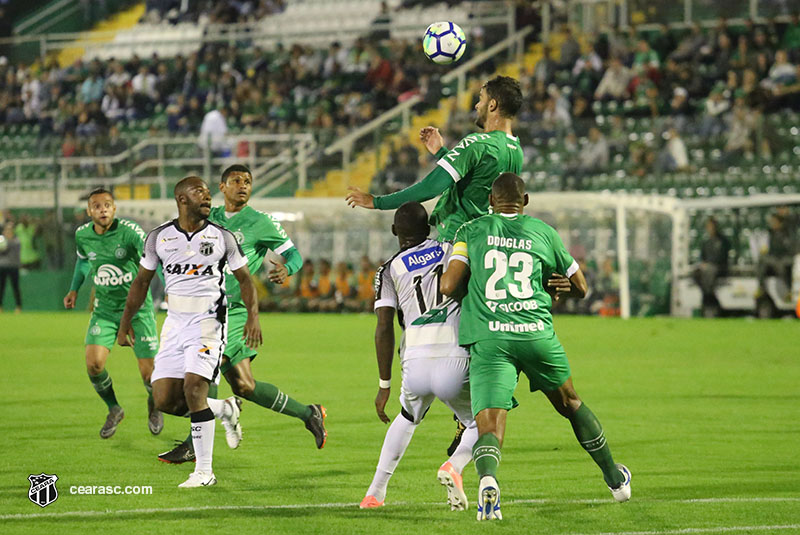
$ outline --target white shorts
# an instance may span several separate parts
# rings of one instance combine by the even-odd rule
[[[183,379],[188,372],[199,375],[216,384],[219,382],[219,367],[225,344],[226,326],[215,317],[206,314],[178,313],[170,311],[162,327],[160,339],[160,347],[154,361],[154,368],[151,378],[151,382],[164,378],[172,378]]]
[[[461,422],[467,427],[475,426],[471,408],[469,380],[469,358],[461,357],[437,357],[435,358],[415,358],[402,361],[402,379],[400,399],[401,405],[416,425],[421,421],[436,397],[452,410]]]

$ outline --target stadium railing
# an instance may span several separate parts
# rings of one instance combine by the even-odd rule
[[[567,9],[567,22],[588,31],[607,26],[627,27],[635,23],[640,30],[648,30],[662,23],[674,28],[684,28],[695,22],[712,26],[721,18],[726,19],[730,25],[737,25],[748,19],[760,22],[773,17],[784,17],[793,13],[788,9],[789,3],[781,4],[772,0],[730,0],[715,2],[696,0],[680,0],[673,2],[654,2],[650,0],[570,0]]]
[[[305,133],[290,134],[253,134],[231,135],[225,137],[225,150],[215,155],[209,147],[209,140],[201,147],[198,136],[161,137],[145,139],[116,155],[95,157],[50,157],[7,159],[0,162],[0,190],[5,198],[22,197],[33,189],[48,192],[58,190],[61,203],[71,204],[89,188],[103,185],[107,187],[123,185],[135,186],[145,184],[158,186],[158,193],[154,197],[166,198],[170,195],[168,178],[178,178],[194,172],[206,177],[215,176],[220,169],[235,162],[250,165],[255,179],[254,196],[266,196],[291,181],[291,190],[306,188],[308,167],[317,144],[312,134]],[[122,172],[114,173],[115,168],[123,168]],[[9,205],[21,206],[8,200]],[[113,172],[102,173],[105,169]],[[25,207],[26,201],[20,200]]]

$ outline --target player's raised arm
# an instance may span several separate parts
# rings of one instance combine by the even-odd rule
[[[149,286],[156,271],[140,266],[136,277],[132,283],[127,297],[124,311],[122,317],[117,335],[117,343],[122,346],[128,346],[133,347],[134,343],[134,332],[131,323],[133,317],[139,310],[146,298]]]
[[[444,146],[444,139],[438,129],[432,126],[426,126],[420,130],[420,139],[427,150],[433,155],[441,157],[448,151]],[[444,153],[440,154],[440,153],[438,153],[444,149]]]

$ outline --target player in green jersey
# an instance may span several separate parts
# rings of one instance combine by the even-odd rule
[[[225,205],[212,208],[208,220],[233,232],[247,259],[250,273],[255,274],[261,267],[269,250],[284,258],[285,263],[277,263],[271,260],[272,268],[268,274],[269,281],[280,284],[302,267],[302,257],[278,221],[268,214],[256,210],[247,205],[252,189],[252,174],[246,166],[237,164],[224,169],[219,187],[225,198]],[[324,426],[325,408],[317,404],[307,405],[299,403],[272,384],[255,380],[251,367],[251,361],[258,353],[247,347],[242,339],[242,335],[247,316],[246,308],[241,297],[239,284],[234,276],[228,272],[226,276],[226,294],[228,305],[228,323],[226,344],[220,370],[235,394],[271,410],[301,419],[314,436],[317,447],[321,449],[325,444],[327,433]],[[178,464],[193,459],[191,433],[185,441],[176,445],[174,449],[158,456],[161,461]],[[215,386],[210,393],[216,395]]]
[[[109,438],[114,434],[119,423],[124,417],[124,411],[117,401],[110,376],[105,368],[105,363],[116,339],[129,288],[138,270],[138,263],[143,251],[145,234],[139,225],[132,221],[115,218],[116,207],[112,193],[100,187],[89,194],[87,212],[92,221],[76,229],[77,260],[70,289],[63,301],[66,309],[74,308],[78,290],[88,275],[96,286],[93,310],[85,340],[85,353],[88,375],[97,393],[107,405],[109,411],[105,422],[100,431],[101,438]],[[157,327],[149,291],[144,305],[133,319],[136,342],[134,349],[140,373],[147,391],[148,425],[151,434],[158,435],[163,427],[163,416],[154,406],[150,379],[153,369],[153,359],[158,350]]]
[[[437,166],[422,181],[396,193],[377,197],[353,187],[345,199],[352,208],[358,206],[370,209],[392,210],[409,201],[426,201],[442,194],[431,215],[430,222],[438,231],[438,240],[451,242],[457,230],[464,222],[488,213],[488,197],[491,184],[500,173],[507,172],[520,173],[523,162],[523,154],[518,138],[512,135],[512,123],[522,104],[522,95],[518,81],[509,77],[497,76],[483,85],[475,109],[477,113],[476,125],[484,131],[466,135],[451,151],[444,147],[444,140],[436,127],[425,127],[420,132],[420,138],[427,149],[438,158]]]
[[[625,466],[614,462],[601,425],[592,412],[581,400],[573,387],[566,354],[553,329],[551,311],[552,299],[564,296],[585,297],[587,285],[583,274],[554,229],[540,220],[522,214],[528,200],[522,180],[512,173],[504,173],[493,183],[490,204],[494,213],[468,222],[457,232],[453,254],[441,281],[441,293],[451,296],[462,293],[466,287],[459,330],[459,343],[469,348],[472,409],[478,426],[479,438],[472,451],[479,477],[478,519],[501,519],[499,487],[495,478],[506,422],[507,411],[512,408],[512,397],[521,371],[528,377],[531,391],[541,390],[560,414],[569,420],[579,442],[601,469],[606,483],[617,502],[630,499],[630,472]]]

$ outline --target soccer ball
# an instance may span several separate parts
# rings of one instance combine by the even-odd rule
[[[466,49],[466,37],[464,31],[456,24],[452,22],[437,22],[430,25],[426,31],[423,40],[423,48],[424,52],[429,59],[438,64],[449,64],[458,61],[462,56]]]

